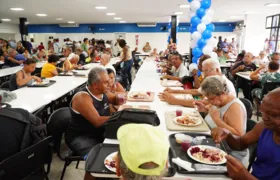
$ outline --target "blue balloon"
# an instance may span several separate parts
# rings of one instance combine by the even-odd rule
[[[205,9],[201,8],[199,8],[196,13],[199,18],[203,18],[201,17],[205,16],[206,12]]]
[[[212,36],[212,32],[210,30],[206,29],[202,34],[202,37],[207,40],[208,38],[209,40]]]
[[[188,0],[189,4],[190,3],[194,0]]]
[[[195,16],[191,18],[191,24],[192,26],[196,26],[201,23],[201,19],[197,16]]]
[[[207,42],[205,39],[202,38],[198,40],[197,44],[200,49],[202,49],[206,46]]]
[[[212,31],[212,33],[215,29],[215,25],[211,23],[212,24],[208,24],[206,27],[206,29]]]
[[[192,59],[192,63],[198,64],[197,63],[199,58],[193,57]]]
[[[197,31],[197,30],[196,26],[190,26],[190,33],[194,33],[193,32]]]
[[[201,8],[207,9],[211,7],[211,0],[203,0],[201,3]]]
[[[192,49],[192,53],[194,57],[199,58],[202,54],[202,50],[199,48],[197,47]]]

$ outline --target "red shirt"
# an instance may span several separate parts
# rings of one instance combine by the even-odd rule
[[[46,48],[42,45],[39,45],[38,48],[39,52],[40,51],[43,49],[44,49]]]

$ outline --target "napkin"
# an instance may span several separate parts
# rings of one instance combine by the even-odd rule
[[[185,169],[189,171],[194,171],[196,170],[192,168],[192,164],[179,158],[179,157],[175,158],[172,158],[172,162]]]
[[[201,164],[194,164],[194,167],[196,171],[225,171],[226,173],[227,169],[225,166],[216,166]]]

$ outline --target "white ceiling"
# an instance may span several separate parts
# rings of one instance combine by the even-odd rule
[[[12,19],[9,23],[18,24],[18,17],[26,17],[31,24],[54,24],[65,23],[68,21],[74,21],[77,23],[115,23],[119,21],[113,19],[114,16],[107,16],[106,13],[116,13],[116,17],[120,17],[128,23],[145,22],[168,22],[170,16],[175,12],[181,11],[185,13],[180,16],[180,22],[189,22],[188,13],[189,9],[180,9],[179,5],[184,4],[188,4],[188,0],[103,0],[96,1],[98,0],[0,0],[0,19],[7,18]],[[213,19],[214,23],[222,19],[231,22],[242,20],[244,16],[244,11],[249,11],[266,15],[280,13],[280,6],[268,8],[264,6],[264,4],[271,3],[280,3],[280,0],[212,0],[212,7],[215,12]],[[18,12],[9,10],[13,7],[17,7],[24,8],[24,11],[20,11]],[[99,10],[95,9],[95,6],[106,6],[107,10]],[[47,17],[39,17],[35,15],[39,13],[44,13],[48,15]],[[228,16],[242,16],[237,19],[232,19]],[[56,18],[63,18],[63,21],[57,21]]]

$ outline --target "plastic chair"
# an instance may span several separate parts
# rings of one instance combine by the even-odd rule
[[[17,83],[16,80],[16,74],[12,74],[10,77],[9,83],[9,87],[11,91],[13,91],[17,89],[18,89]]]
[[[68,166],[74,161],[77,161],[76,169],[78,168],[79,162],[79,161],[84,160],[82,156],[78,156],[76,155],[67,147],[66,153],[62,152],[62,138],[66,130],[71,119],[71,114],[70,109],[69,107],[65,107],[57,110],[53,112],[48,121],[47,126],[48,132],[53,138],[53,143],[54,149],[57,154],[58,157],[63,161],[65,161],[63,169],[60,180],[63,180],[64,175],[67,167]]]
[[[10,91],[9,81],[5,82],[0,86],[0,89],[8,91]]]
[[[253,114],[253,107],[251,102],[247,99],[243,98],[239,98],[239,99],[244,105],[246,109],[247,113],[247,119],[251,119]]]
[[[47,164],[51,165],[52,155],[52,149],[50,145],[51,137],[48,137],[43,140],[35,144],[16,154],[4,160],[0,163],[0,179],[3,180],[11,180],[22,179],[26,180],[31,179],[44,179],[48,180],[47,173],[45,172],[44,165]]]

